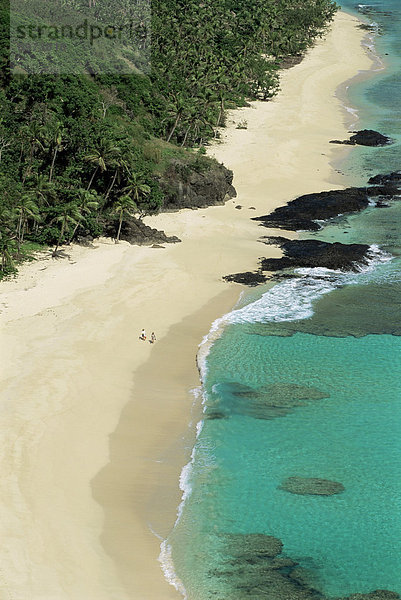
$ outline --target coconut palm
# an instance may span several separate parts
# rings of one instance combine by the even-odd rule
[[[47,143],[46,140],[46,128],[38,122],[34,121],[28,125],[22,126],[19,135],[21,139],[21,157],[25,150],[24,143],[28,139],[29,154],[28,152],[28,164],[23,177],[23,184],[27,177],[31,176],[34,155],[40,150],[45,153]]]
[[[56,257],[58,252],[58,248],[64,239],[65,234],[69,229],[70,225],[75,225],[74,226],[82,220],[82,214],[78,207],[75,203],[69,203],[64,205],[59,215],[53,221],[61,225],[60,234],[57,243],[52,253],[52,257]]]
[[[173,99],[170,102],[167,108],[167,112],[168,116],[163,121],[169,121],[171,126],[169,132],[166,138],[166,142],[170,142],[183,116],[189,109],[189,99],[181,94],[175,94]],[[171,125],[171,121],[174,123]]]
[[[31,193],[27,193],[22,196],[16,206],[15,212],[18,217],[17,234],[17,250],[19,255],[20,249],[23,242],[24,237],[27,223],[29,218],[36,222],[40,221],[40,214],[38,205],[34,202],[32,191]]]
[[[104,198],[104,205],[105,205],[112,190],[115,184],[117,179],[120,181],[123,172],[128,170],[127,164],[125,160],[118,156],[113,158],[110,165],[115,169],[111,182],[108,188]]]
[[[89,154],[84,157],[84,160],[94,165],[95,167],[87,187],[88,191],[91,187],[95,177],[99,170],[102,172],[106,171],[108,167],[112,165],[114,160],[117,156],[119,152],[119,148],[115,146],[108,140],[103,139],[100,143],[99,148],[95,149]]]
[[[57,196],[55,187],[53,183],[49,181],[45,175],[38,174],[28,182],[30,186],[29,192],[36,200],[39,205],[43,205],[49,206],[50,203],[55,200]]]
[[[121,231],[122,225],[125,215],[131,215],[138,209],[136,202],[128,195],[123,195],[115,201],[114,206],[114,211],[119,217],[119,225],[116,240],[115,238],[115,243],[119,242]]]
[[[139,218],[142,218],[146,212],[145,210],[140,210],[144,208],[142,204],[141,200],[148,196],[152,192],[150,187],[145,181],[143,173],[131,173],[127,182],[127,184],[122,191],[128,196],[133,198],[137,206],[138,214]]]
[[[0,206],[0,241],[1,263],[1,269],[3,274],[9,273],[10,271],[14,270],[14,265],[13,256],[15,252],[15,239],[14,226],[16,217],[16,213],[12,210],[4,206]]]
[[[127,186],[123,188],[123,192],[128,196],[133,197],[136,203],[139,203],[140,198],[149,195],[151,191],[151,189],[149,185],[145,183],[144,177],[142,173],[131,173],[127,182]]]
[[[11,239],[4,235],[0,231],[0,241],[1,263],[1,269],[3,274],[6,274],[15,271],[15,266],[13,258],[13,255],[15,251],[15,240]]]
[[[78,190],[78,196],[77,205],[81,215],[81,219],[79,219],[75,225],[74,229],[69,241],[71,243],[74,237],[77,230],[85,219],[85,217],[98,208],[99,204],[97,200],[97,196],[96,192],[92,191],[88,191],[82,188]]]
[[[57,122],[52,130],[49,131],[49,136],[51,140],[53,147],[53,152],[49,176],[49,183],[51,183],[56,159],[58,153],[64,149],[63,143],[64,143],[63,137],[65,136],[65,131],[62,126],[61,122]]]

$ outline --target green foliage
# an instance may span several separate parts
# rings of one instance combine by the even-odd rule
[[[331,0],[152,0],[152,71],[143,75],[133,68],[131,74],[120,74],[122,61],[133,60],[132,49],[115,43],[103,75],[84,68],[80,74],[62,75],[34,74],[36,68],[46,57],[57,73],[57,55],[48,56],[33,40],[30,49],[31,75],[11,73],[7,70],[9,15],[3,4],[0,8],[0,60],[2,67],[0,86],[0,274],[12,272],[18,259],[24,256],[27,243],[55,245],[55,255],[60,244],[69,242],[82,233],[100,236],[109,222],[118,218],[120,227],[129,212],[141,216],[159,210],[164,201],[159,182],[172,160],[180,162],[187,178],[194,171],[201,172],[209,169],[213,161],[204,155],[207,141],[219,135],[218,128],[223,125],[227,108],[245,105],[248,98],[270,100],[278,90],[280,62],[290,55],[302,53],[322,34],[337,8]],[[14,24],[38,24],[48,10],[79,22],[88,17],[103,23],[116,18],[125,23],[129,18],[132,1],[54,0],[50,4],[45,0],[16,0],[12,7]],[[83,47],[75,42],[69,48],[71,59],[84,59]]]

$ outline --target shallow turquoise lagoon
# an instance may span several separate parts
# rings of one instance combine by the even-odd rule
[[[250,294],[238,310],[221,320],[222,335],[212,346],[203,370],[204,417],[190,463],[183,471],[181,484],[185,495],[175,529],[164,545],[164,561],[173,560],[175,574],[169,569],[169,576],[191,600],[237,600],[270,598],[264,587],[252,587],[264,574],[254,561],[244,566],[232,548],[242,540],[245,548],[252,534],[265,534],[282,539],[284,555],[300,563],[303,583],[331,598],[383,589],[401,591],[401,201],[393,201],[387,209],[370,207],[360,214],[344,216],[330,222],[313,236],[327,241],[358,242],[373,245],[370,264],[354,275],[313,269],[298,270],[293,277]],[[375,43],[388,68],[370,80],[350,87],[348,103],[359,110],[359,128],[374,128],[394,138],[396,144],[382,149],[354,149],[341,169],[361,186],[373,174],[401,169],[401,3],[397,0],[375,0],[362,8],[366,20],[379,25]],[[292,494],[279,488],[285,479],[292,476],[321,478],[343,483],[345,491],[332,497]],[[358,12],[357,3],[342,0],[343,8]]]
[[[192,472],[185,484],[194,487],[184,510],[185,516],[176,533],[179,539],[202,540],[195,554],[190,553],[180,562],[180,575],[195,598],[201,589],[204,597],[213,597],[214,589],[224,588],[224,582],[216,582],[206,574],[222,559],[219,553],[219,538],[222,533],[266,533],[280,538],[284,544],[284,552],[309,570],[314,583],[328,595],[336,596],[382,588],[401,590],[400,558],[401,552],[401,519],[399,513],[401,494],[400,440],[401,436],[401,338],[394,336],[374,336],[337,338],[300,334],[291,337],[265,336],[258,325],[230,326],[210,352],[207,382],[209,404],[219,403],[219,410],[232,403],[231,393],[223,394],[227,384],[241,384],[257,389],[270,384],[303,386],[320,390],[326,397],[295,409],[288,415],[265,419],[235,413],[230,418],[206,420],[198,440]],[[297,496],[279,489],[280,483],[289,476],[320,477],[340,482],[345,486],[345,492],[333,497]]]

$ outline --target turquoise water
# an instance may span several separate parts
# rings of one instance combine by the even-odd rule
[[[401,267],[401,202],[394,201],[388,208],[369,208],[361,214],[334,219],[313,236],[325,240],[371,244],[370,263],[357,273],[342,273],[321,269],[297,269],[294,277],[251,293],[253,298],[215,324],[224,331],[212,346],[203,367],[204,417],[190,463],[181,474],[184,500],[176,526],[163,548],[165,561],[173,559],[176,583],[190,600],[241,600],[313,598],[313,587],[328,597],[341,597],[383,588],[401,593]],[[376,46],[385,59],[388,68],[370,81],[354,85],[349,92],[350,102],[360,110],[360,127],[375,128],[397,140],[394,146],[382,149],[355,149],[342,169],[362,182],[371,175],[400,169],[401,27],[401,7],[398,0],[374,0],[365,18],[378,24],[380,33],[375,39]],[[288,477],[318,478],[342,483],[344,492],[331,496],[293,494],[281,488]],[[273,565],[267,536],[274,536],[283,542],[283,556],[289,557],[301,567],[294,587],[295,570],[290,562]],[[343,0],[342,7],[352,10],[356,4]]]

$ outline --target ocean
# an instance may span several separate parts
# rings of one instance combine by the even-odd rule
[[[296,269],[291,275],[245,294],[236,309],[215,322],[199,356],[203,385],[200,393],[204,412],[190,462],[182,472],[183,499],[175,528],[163,545],[161,559],[167,577],[190,600],[300,599],[320,597],[336,598],[379,590],[401,591],[401,202],[393,201],[385,208],[368,207],[363,212],[330,220],[317,233],[300,234],[306,238],[370,245],[369,262],[352,274],[322,268]],[[340,3],[345,10],[362,15],[375,29],[374,44],[387,67],[368,80],[355,82],[347,91],[348,103],[359,112],[358,129],[373,128],[394,139],[395,144],[381,148],[355,147],[340,167],[354,185],[365,185],[369,176],[400,170],[401,118],[401,5],[399,0],[376,0],[360,6],[349,0]],[[340,493],[329,495],[293,493],[287,487],[310,478],[340,483]]]

